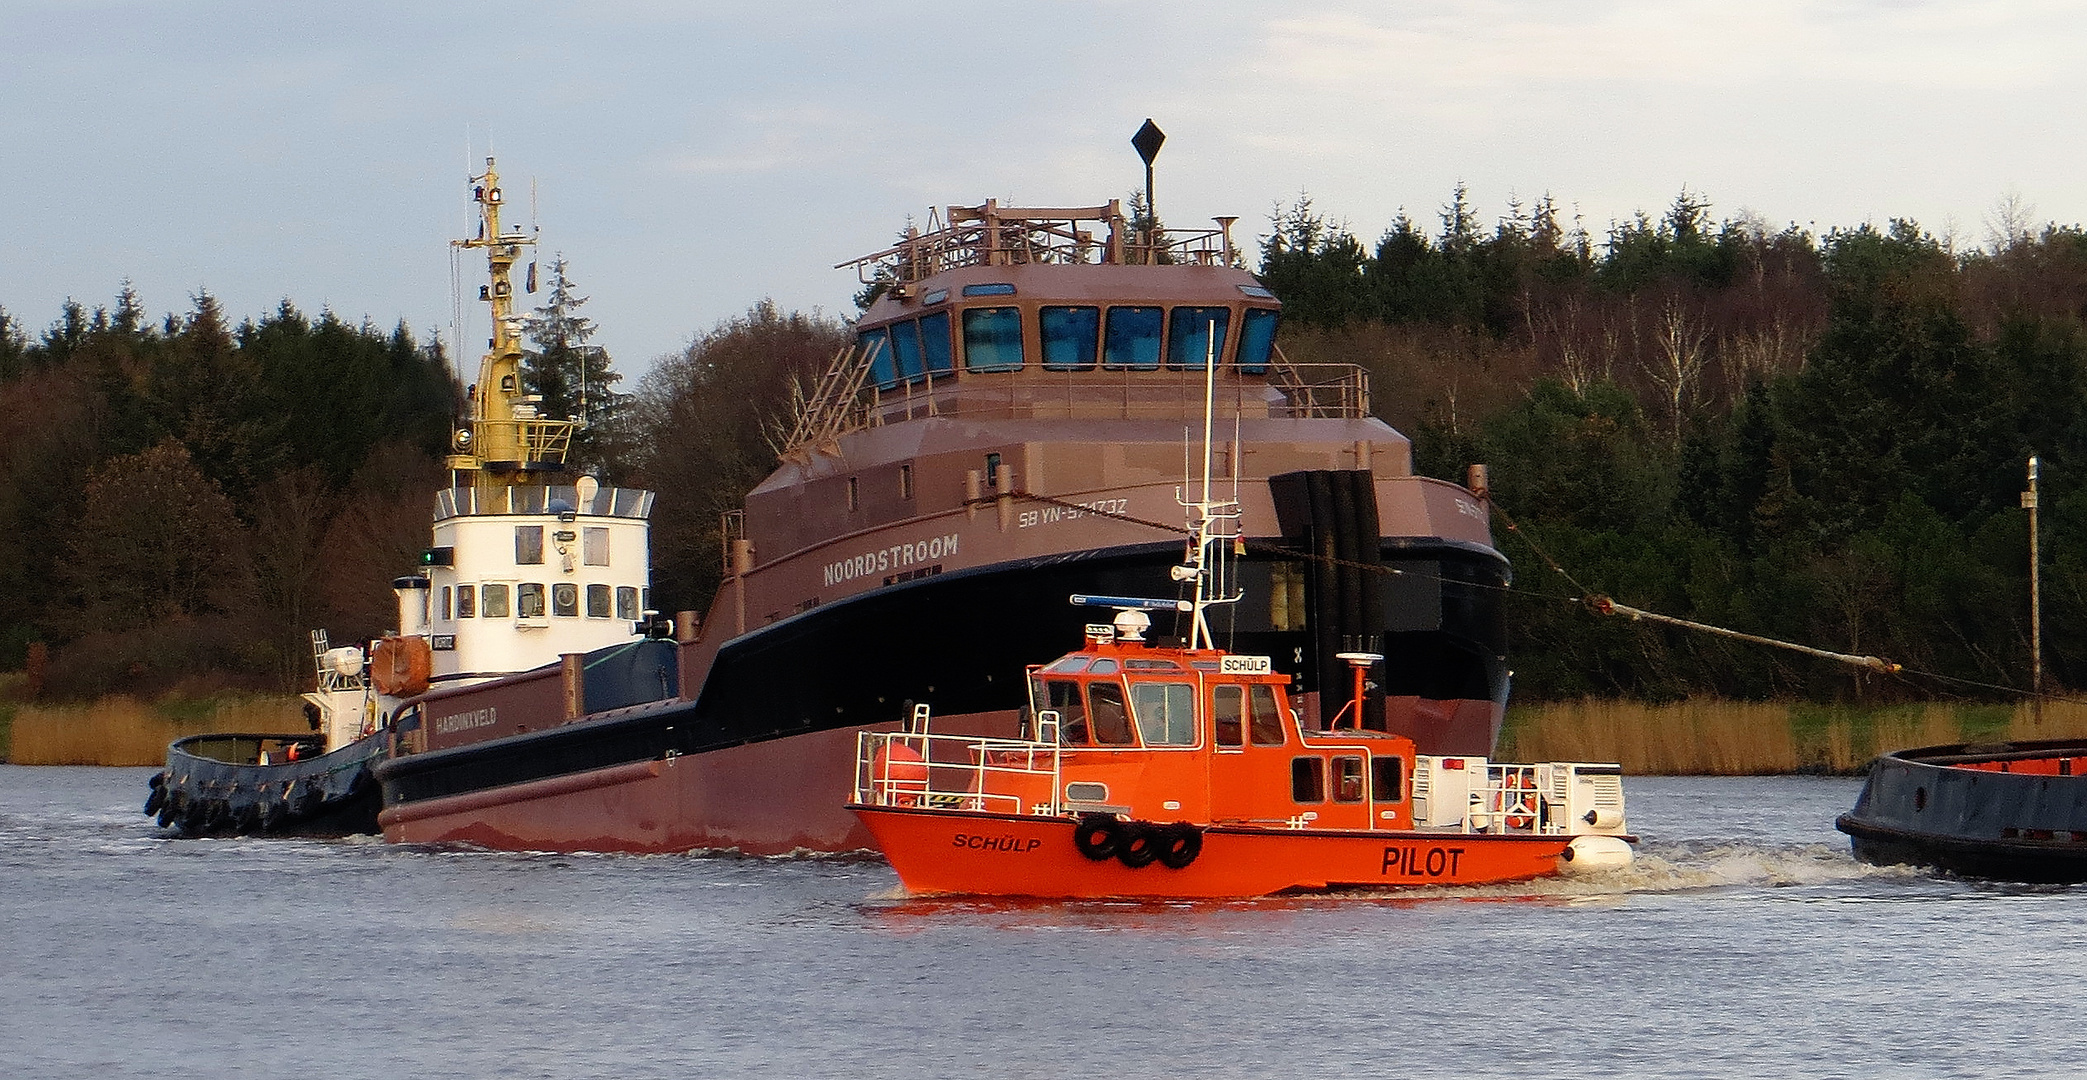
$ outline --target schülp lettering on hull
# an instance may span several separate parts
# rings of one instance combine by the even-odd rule
[[[1010,835],[991,836],[976,834],[958,833],[953,836],[951,847],[979,851],[994,851],[1015,854],[1027,854],[1042,845],[1042,839],[1032,837],[1026,838]]]
[[[1220,659],[1220,674],[1234,674],[1263,675],[1272,673],[1272,659],[1266,656],[1226,655]]]
[[[1383,849],[1383,860],[1380,874],[1387,877],[1405,877],[1410,878],[1456,876],[1464,849],[1411,845],[1386,845]]]
[[[955,556],[958,550],[959,534],[951,534],[922,541],[902,544],[860,554],[822,567],[823,584],[830,586],[899,568]]]

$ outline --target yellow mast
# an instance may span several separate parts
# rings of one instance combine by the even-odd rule
[[[480,299],[490,304],[492,335],[471,394],[471,414],[453,439],[456,452],[447,458],[447,465],[454,473],[471,472],[473,487],[486,495],[520,483],[535,482],[528,474],[562,471],[575,422],[567,419],[549,419],[538,416],[538,405],[521,385],[522,338],[520,318],[514,314],[510,273],[523,248],[536,242],[519,230],[503,234],[500,222],[502,195],[494,158],[488,157],[484,174],[470,179],[482,222],[477,238],[451,241],[457,249],[485,248],[488,254],[489,284],[481,286]],[[453,478],[461,486],[463,476]]]

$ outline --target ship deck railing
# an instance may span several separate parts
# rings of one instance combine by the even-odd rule
[[[484,491],[466,485],[437,491],[434,519],[439,521],[458,516],[491,515],[538,515],[555,512],[552,508],[561,501],[579,516],[630,518],[642,520],[648,518],[656,493],[642,489],[596,486],[591,498],[583,501],[575,484],[560,485],[515,485]]]
[[[946,217],[932,209],[926,230],[911,228],[894,246],[836,265],[837,269],[855,268],[863,283],[909,284],[946,271],[975,266],[1031,264],[1083,264],[1240,266],[1240,256],[1230,239],[1230,218],[1217,218],[1217,229],[1134,228],[1119,200],[1093,207],[1057,208],[1002,207],[991,200],[976,207],[947,207]]]
[[[1204,385],[1199,369],[1093,369],[1058,372],[1034,366],[1013,372],[933,373],[893,386],[869,385],[862,376],[870,360],[864,350],[844,349],[812,392],[799,394],[794,420],[775,448],[784,458],[810,447],[824,446],[851,432],[925,418],[1000,419],[1192,419],[1202,416]],[[1213,402],[1217,416],[1359,419],[1371,416],[1368,372],[1357,364],[1293,364],[1277,356],[1263,373],[1220,367]]]
[[[939,735],[916,731],[859,732],[853,801],[861,805],[973,810],[1020,815],[1056,816],[1060,813],[1061,757],[1053,721],[1049,741],[959,735]],[[903,750],[917,756],[917,760],[899,757]]]

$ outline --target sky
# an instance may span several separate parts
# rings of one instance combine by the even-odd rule
[[[0,0],[0,305],[37,335],[70,299],[107,306],[128,279],[150,313],[185,312],[207,290],[236,318],[265,316],[280,303],[464,342],[472,367],[486,332],[477,260],[462,269],[470,302],[454,301],[449,241],[472,228],[467,177],[497,154],[509,208],[541,226],[542,263],[562,252],[603,344],[629,378],[760,300],[847,317],[857,278],[833,265],[881,248],[934,205],[1097,205],[1143,185],[1131,135],[1148,115],[1168,133],[1157,163],[1157,208],[1177,228],[1237,214],[1242,242],[1266,235],[1272,209],[1308,193],[1315,208],[1371,240],[1402,210],[1429,226],[1459,181],[1485,221],[1547,193],[1599,238],[1612,220],[1663,210],[1684,187],[1710,200],[1712,215],[1824,229],[1908,217],[1964,246],[1985,243],[1997,205],[2011,197],[2041,221],[2087,222],[2087,145],[2078,107],[2087,93],[2087,3],[1622,0],[958,3],[647,2],[357,3]]]

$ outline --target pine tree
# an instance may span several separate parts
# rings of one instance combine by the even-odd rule
[[[536,348],[526,353],[522,373],[526,392],[541,395],[540,415],[552,418],[573,418],[580,422],[568,460],[579,466],[616,467],[624,442],[620,435],[630,398],[612,389],[623,377],[611,369],[611,359],[604,348],[587,344],[598,328],[578,311],[590,298],[578,295],[568,275],[568,263],[560,253],[551,264],[548,298],[525,322],[525,333]]]

